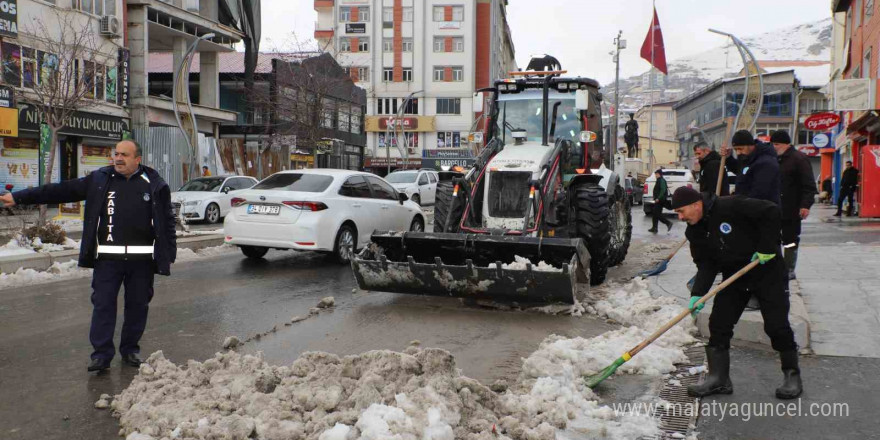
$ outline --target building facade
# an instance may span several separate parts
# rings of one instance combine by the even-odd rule
[[[315,36],[322,49],[331,53],[359,85],[367,90],[367,168],[384,174],[388,168],[439,167],[470,163],[478,147],[467,143],[468,134],[476,128],[473,101],[476,89],[490,86],[493,80],[515,70],[514,49],[506,16],[506,0],[459,0],[455,2],[436,0],[324,0],[314,2],[318,17]],[[403,136],[391,134],[395,125],[404,132]],[[403,119],[395,123],[394,118],[402,109]]]
[[[832,109],[842,120],[829,134],[832,140],[831,147],[822,151],[822,178],[832,178],[835,202],[839,193],[841,173],[845,163],[851,160],[860,173],[856,202],[858,215],[862,217],[880,217],[880,119],[877,102],[880,61],[880,2],[861,0],[831,0],[831,12],[833,16],[832,33],[832,64],[830,82],[825,89],[830,99]]]
[[[123,91],[128,73],[120,23],[124,4],[123,0],[101,0],[71,3],[19,0],[3,3],[0,55],[3,70],[0,74],[0,183],[19,189],[38,185],[40,181],[39,150],[42,117],[38,107],[59,101],[49,97],[53,83],[47,80],[54,74],[57,78],[75,70],[81,77],[73,81],[59,80],[55,84],[85,87],[85,93],[76,102],[68,101],[76,109],[65,126],[59,130],[58,144],[46,147],[54,149],[53,182],[81,177],[98,168],[110,164],[110,149],[131,130],[127,96]],[[57,52],[65,45],[78,46],[80,50],[68,50],[66,54]],[[55,96],[64,96],[64,92],[57,92]]]

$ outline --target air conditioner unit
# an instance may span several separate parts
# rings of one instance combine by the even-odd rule
[[[418,149],[419,148],[412,147],[408,147],[407,150],[409,155],[413,155],[417,153]]]
[[[118,18],[114,16],[103,16],[100,20],[100,34],[104,36],[111,37],[120,37],[120,22]]]

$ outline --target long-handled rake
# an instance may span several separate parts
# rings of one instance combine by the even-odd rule
[[[635,347],[625,353],[610,365],[598,373],[587,378],[587,386],[593,388],[606,379],[615,373],[617,369],[661,336],[671,328],[691,313],[692,309],[686,309]],[[748,264],[708,293],[695,303],[694,307],[704,303],[713,297],[719,292],[734,282],[759,264],[758,259]]]

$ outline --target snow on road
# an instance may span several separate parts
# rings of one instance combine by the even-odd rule
[[[656,329],[655,325],[680,312],[680,306],[666,299],[650,297],[645,281],[637,280],[622,286],[612,286],[599,293],[587,307],[592,313],[618,321],[626,326],[591,339],[550,336],[525,360],[518,380],[504,391],[497,393],[475,380],[462,375],[449,351],[412,345],[402,352],[384,350],[343,357],[323,352],[305,352],[289,366],[271,366],[258,355],[243,355],[233,351],[220,353],[203,362],[191,360],[181,367],[166,359],[161,351],[152,354],[129,386],[110,404],[124,434],[143,440],[186,438],[274,439],[301,438],[320,440],[388,439],[402,440],[607,438],[619,440],[659,434],[654,418],[616,413],[585,386],[584,376],[595,374]],[[656,376],[673,371],[673,363],[686,360],[682,346],[694,342],[692,322],[680,325],[618,370],[618,374],[642,374]]]
[[[11,288],[86,277],[91,275],[92,269],[78,267],[75,258],[65,262],[56,262],[45,271],[21,268],[12,273],[0,273],[0,289]],[[177,263],[196,260],[200,258],[204,258],[236,252],[235,247],[224,244],[219,246],[209,247],[196,251],[186,248],[178,248]]]

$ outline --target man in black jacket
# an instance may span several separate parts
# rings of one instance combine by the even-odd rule
[[[649,232],[654,233],[658,233],[658,222],[661,222],[667,226],[667,232],[671,229],[673,225],[671,221],[665,218],[663,214],[663,210],[669,197],[668,184],[662,174],[662,169],[655,170],[655,176],[656,180],[653,189],[652,222],[652,227]]]
[[[771,201],[781,206],[780,193],[780,176],[779,165],[775,150],[772,145],[761,142],[756,142],[750,133],[744,129],[735,133],[732,139],[732,145],[737,154],[736,158],[728,157],[726,163],[729,170],[737,175],[735,194],[758,199]],[[721,155],[729,155],[729,148],[722,148]]]
[[[154,273],[170,276],[170,266],[176,258],[175,220],[171,205],[169,187],[154,169],[141,165],[141,147],[133,140],[123,140],[116,145],[114,153],[114,165],[99,169],[85,177],[2,195],[0,201],[7,207],[19,204],[54,204],[86,201],[82,240],[78,266],[93,268],[92,293],[93,312],[89,337],[94,349],[87,371],[101,371],[108,368],[115,353],[113,341],[116,319],[118,291],[125,284],[125,300],[124,319],[119,349],[124,364],[137,367],[141,362],[137,355],[140,350],[139,341],[145,329],[149,303],[153,295]]]
[[[716,191],[718,176],[722,158],[720,154],[713,150],[704,142],[698,142],[694,147],[695,156],[698,158],[700,166],[699,180],[700,192],[708,192],[715,193]],[[725,172],[722,177],[721,195],[730,195],[729,186],[727,173]]]
[[[851,217],[854,207],[854,196],[859,178],[859,171],[853,167],[853,161],[847,161],[846,166],[841,179],[840,193],[838,197],[838,209],[834,216],[839,217],[842,215],[842,208],[844,199],[848,198],[849,203],[846,215]]]
[[[785,265],[777,256],[780,251],[779,233],[781,226],[780,209],[771,202],[738,196],[718,197],[711,193],[700,193],[693,189],[684,187],[675,191],[672,204],[680,219],[688,224],[685,234],[689,242],[693,258],[698,270],[689,306],[693,310],[697,301],[710,290],[718,271],[727,279],[755,259],[762,263],[734,282],[716,296],[709,320],[710,338],[706,350],[710,373],[701,384],[688,387],[688,394],[700,397],[716,394],[732,394],[733,388],[729,376],[729,348],[734,328],[752,294],[760,300],[765,331],[771,340],[772,347],[780,353],[784,382],[776,391],[776,396],[782,399],[794,399],[802,393],[797,347],[788,319],[790,304],[785,291]],[[695,314],[702,305],[696,307]]]
[[[807,218],[814,202],[817,191],[811,166],[807,157],[791,146],[791,140],[787,132],[783,130],[778,130],[772,134],[770,140],[777,154],[781,177],[781,199],[782,237],[784,248],[784,258],[788,272],[789,279],[795,279],[795,269],[801,230],[801,222]]]

